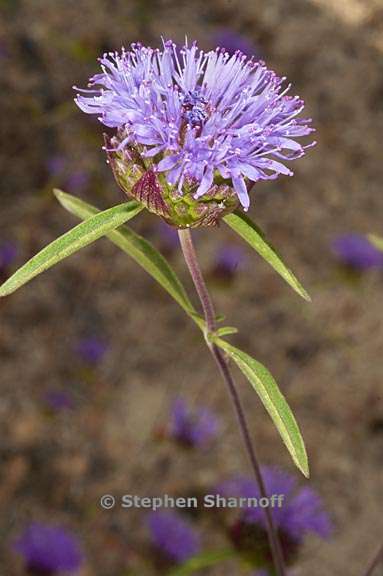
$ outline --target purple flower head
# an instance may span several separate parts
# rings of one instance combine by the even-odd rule
[[[240,52],[245,55],[249,57],[258,56],[258,50],[251,41],[251,40],[229,28],[222,28],[214,35],[215,44],[224,48],[230,55],[234,55],[236,52]]]
[[[170,435],[178,441],[188,446],[202,448],[206,447],[216,435],[218,430],[218,423],[214,414],[206,408],[200,408],[195,410],[191,410],[183,398],[177,398],[173,404],[171,414],[170,431]]]
[[[297,140],[312,133],[309,119],[297,118],[305,105],[299,97],[287,95],[291,85],[284,86],[285,79],[279,77],[264,64],[237,52],[233,55],[221,48],[205,53],[194,43],[179,50],[172,41],[165,41],[161,50],[134,44],[129,51],[104,54],[100,60],[102,71],[91,78],[89,88],[80,91],[75,101],[85,113],[97,114],[101,123],[116,130],[116,137],[106,141],[110,162],[119,184],[146,205],[148,209],[162,216],[170,223],[179,226],[214,225],[220,216],[235,209],[239,200],[246,211],[250,203],[248,191],[255,181],[275,179],[280,175],[293,175],[284,162],[301,157],[307,147]]]
[[[55,412],[59,412],[65,410],[71,410],[74,406],[74,400],[72,395],[68,390],[50,389],[45,394],[44,399],[49,408]]]
[[[268,496],[277,495],[284,495],[282,506],[270,507],[277,528],[291,540],[299,544],[307,534],[313,533],[320,537],[325,538],[330,536],[332,529],[331,522],[328,515],[324,510],[322,501],[318,494],[312,489],[307,487],[299,488],[294,477],[278,469],[270,467],[263,467],[263,476]],[[250,498],[260,498],[259,490],[257,484],[251,479],[243,477],[236,477],[218,486],[217,493],[227,496]],[[242,509],[241,520],[246,524],[253,524],[265,529],[264,510],[260,507]]]
[[[152,512],[148,518],[148,524],[153,546],[160,552],[160,554],[170,561],[176,563],[182,563],[199,553],[201,547],[199,534],[194,529],[191,524],[175,512],[166,511]]]
[[[93,365],[100,363],[103,359],[108,349],[107,343],[103,340],[96,337],[90,337],[88,338],[84,338],[78,342],[76,347],[76,351],[79,356],[84,362],[88,364]]]
[[[340,236],[333,241],[332,249],[337,258],[345,265],[357,270],[365,270],[376,267],[383,267],[383,253],[373,246],[365,236],[351,233]]]
[[[80,545],[76,537],[65,529],[61,527],[51,525],[47,525],[35,522],[29,525],[15,542],[15,550],[23,557],[26,569],[30,573],[37,576],[53,576],[62,572],[67,572],[72,573],[78,570],[83,561],[83,556]]]
[[[15,259],[17,255],[17,249],[15,245],[10,242],[6,242],[0,245],[0,273],[7,270],[11,265]]]

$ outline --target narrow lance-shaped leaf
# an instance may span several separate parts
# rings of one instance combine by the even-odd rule
[[[73,228],[52,242],[33,257],[10,277],[0,288],[0,296],[5,296],[13,292],[36,276],[82,248],[88,245],[135,216],[142,210],[142,206],[136,201],[131,201],[113,207],[90,217],[84,222]]]
[[[282,278],[301,296],[307,301],[311,301],[311,298],[295,276],[283,262],[280,256],[274,248],[266,239],[264,234],[256,224],[250,218],[236,210],[235,212],[224,217],[223,220],[248,243],[251,247],[255,249],[262,258],[267,261]]]
[[[247,354],[219,338],[214,338],[215,343],[225,351],[234,361],[253,386],[277,428],[282,438],[296,465],[307,478],[309,475],[309,471],[307,455],[303,439],[296,421],[283,395],[280,391],[276,382],[268,370],[260,363]]]
[[[116,245],[129,255],[153,277],[177,302],[187,313],[202,330],[205,324],[203,319],[199,316],[191,303],[183,286],[177,276],[164,257],[154,248],[152,244],[129,228],[124,226],[107,234],[107,237]],[[99,213],[97,208],[79,199],[59,190],[55,190],[55,195],[62,206],[70,212],[80,218],[86,219],[95,214]]]
[[[383,238],[373,234],[369,234],[368,237],[369,241],[378,249],[383,252]]]

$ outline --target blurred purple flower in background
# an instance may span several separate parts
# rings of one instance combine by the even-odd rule
[[[218,421],[215,415],[209,409],[202,407],[195,409],[191,409],[183,398],[177,398],[172,405],[170,421],[170,435],[179,442],[186,446],[202,448],[206,447],[212,440],[218,432]]]
[[[64,156],[57,154],[47,159],[46,166],[48,172],[50,176],[55,177],[62,175],[66,167],[67,162]]]
[[[241,247],[227,244],[221,247],[220,247],[216,254],[215,261],[212,273],[217,278],[225,280],[232,280],[237,270],[245,265],[246,258],[245,253]]]
[[[10,242],[5,242],[2,244],[0,244],[0,273],[7,271],[10,266],[11,266],[17,255],[17,249],[16,245]]]
[[[80,544],[76,536],[62,527],[34,522],[27,527],[16,541],[14,545],[15,551],[20,554],[23,558],[27,572],[36,576],[52,576],[65,572],[73,573],[79,569],[83,561],[83,556]]]
[[[1,39],[0,42],[0,59],[5,59],[9,57],[9,51],[7,46],[5,42]]]
[[[199,534],[195,530],[191,524],[177,513],[169,511],[153,512],[148,516],[148,523],[152,544],[166,559],[176,563],[182,563],[199,553],[201,547]]]
[[[66,180],[64,185],[66,190],[72,193],[81,191],[88,185],[90,177],[88,172],[84,170],[78,170],[70,174]]]
[[[340,236],[336,238],[332,245],[332,250],[333,252],[341,263],[353,269],[362,271],[376,267],[383,267],[383,253],[370,243],[366,237],[360,234],[352,233]]]
[[[165,222],[161,220],[157,225],[157,229],[160,239],[162,251],[168,254],[172,253],[176,249],[178,248],[179,244],[178,234],[175,228],[169,225]]]
[[[78,355],[81,359],[84,362],[91,365],[95,365],[101,362],[105,355],[108,350],[108,344],[103,340],[97,337],[88,337],[80,340],[77,344],[75,350]]]
[[[62,180],[62,186],[68,191],[73,193],[78,192],[85,188],[88,185],[90,177],[89,173],[83,169],[79,169],[69,173],[67,158],[61,154],[56,154],[47,159],[46,166],[48,173],[51,177]]]
[[[68,390],[52,389],[45,392],[44,399],[48,407],[52,410],[58,412],[64,410],[72,409],[74,406],[74,400],[72,394]]]
[[[274,467],[263,467],[262,469],[267,495],[284,495],[284,500],[281,506],[269,507],[276,526],[280,532],[282,544],[287,559],[291,558],[306,535],[311,533],[323,538],[329,537],[332,532],[332,524],[319,495],[311,488],[298,486],[295,478],[291,475]],[[236,544],[241,545],[241,537],[252,535],[249,527],[255,527],[257,536],[260,540],[262,534],[266,535],[266,527],[263,507],[242,508],[239,519],[232,530],[232,536]],[[220,484],[215,491],[219,494],[228,497],[260,498],[258,486],[253,479],[245,477],[236,477]]]
[[[214,44],[223,48],[231,55],[232,55],[239,51],[249,57],[253,57],[259,60],[259,52],[257,48],[251,40],[245,36],[236,32],[230,28],[220,28],[214,36]]]

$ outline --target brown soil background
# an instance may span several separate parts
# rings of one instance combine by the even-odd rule
[[[361,574],[383,535],[383,401],[382,388],[383,289],[382,272],[371,272],[351,283],[339,273],[329,247],[334,237],[343,232],[382,233],[383,35],[383,5],[381,0],[216,0],[187,2],[170,0],[122,1],[2,0],[0,31],[8,55],[2,61],[0,101],[2,118],[0,239],[19,243],[18,265],[73,224],[75,220],[60,208],[50,193],[55,182],[47,177],[46,158],[58,153],[67,156],[69,170],[86,170],[91,177],[81,196],[105,208],[121,199],[101,152],[101,126],[75,109],[71,85],[83,85],[96,68],[95,58],[103,51],[137,40],[157,44],[160,34],[181,41],[185,34],[209,48],[218,26],[229,26],[253,40],[270,66],[293,82],[294,90],[304,98],[317,130],[318,146],[294,166],[295,177],[259,185],[252,199],[251,216],[257,219],[312,295],[312,304],[303,303],[255,254],[230,289],[213,288],[217,309],[241,330],[233,342],[269,366],[284,391],[303,429],[312,467],[311,483],[321,494],[337,528],[331,541],[308,540],[297,565],[297,576],[352,576]],[[3,547],[0,574],[15,576],[21,573],[8,544],[29,518],[54,519],[69,523],[84,540],[88,559],[83,576],[123,576],[130,565],[134,574],[152,574],[139,560],[147,545],[141,512],[103,511],[97,505],[102,493],[181,493],[193,486],[208,487],[228,473],[249,470],[228,398],[197,332],[178,307],[142,270],[104,239],[71,258],[0,304],[1,397],[0,402],[0,540]],[[184,452],[170,443],[155,441],[155,429],[166,421],[170,400],[178,392],[219,412],[223,426],[220,438],[208,453]],[[284,447],[253,391],[238,373],[238,381],[262,460],[294,471]],[[108,354],[95,374],[85,372],[73,354],[73,344],[83,333],[100,334],[111,344]],[[40,396],[51,387],[70,387],[76,398],[76,409],[53,417],[47,415]],[[203,264],[208,269],[220,244],[236,240],[226,228],[197,232],[197,242]],[[132,225],[159,245],[153,216],[143,215]],[[238,566],[226,565],[209,574],[240,574]],[[189,283],[181,257],[172,257],[177,272]],[[205,544],[213,545],[219,537],[207,527]]]

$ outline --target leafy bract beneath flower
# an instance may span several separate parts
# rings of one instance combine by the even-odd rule
[[[203,201],[214,186],[233,188],[242,206],[247,210],[250,202],[248,192],[254,181],[276,179],[280,174],[293,175],[283,161],[299,158],[307,147],[296,140],[311,133],[310,119],[297,118],[304,106],[301,98],[287,95],[290,85],[284,87],[284,78],[280,78],[263,63],[247,57],[239,51],[231,55],[221,48],[205,53],[194,43],[179,49],[172,41],[165,41],[162,50],[133,44],[130,51],[106,54],[100,59],[102,72],[91,78],[89,88],[81,91],[76,98],[77,105],[87,113],[96,114],[104,125],[117,130],[109,153],[114,161],[136,157],[135,182],[148,170],[153,173],[159,186],[171,199],[188,195],[195,200]],[[233,210],[236,204],[231,201],[227,207],[221,202],[221,209]]]

